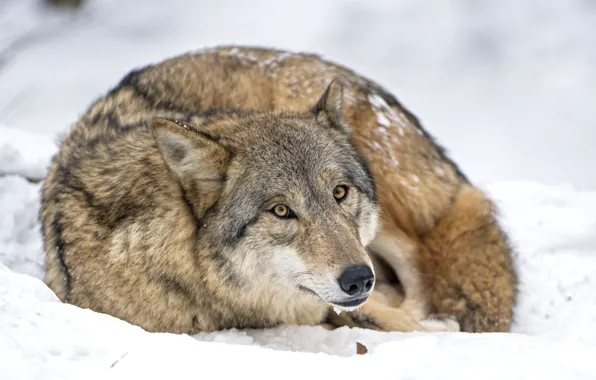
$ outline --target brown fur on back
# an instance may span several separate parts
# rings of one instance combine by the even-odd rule
[[[146,153],[156,147],[146,122],[156,116],[183,120],[202,111],[224,109],[301,111],[312,107],[331,81],[336,78],[344,87],[343,119],[352,127],[351,141],[357,151],[366,161],[374,177],[381,216],[378,244],[371,244],[370,254],[376,255],[379,250],[403,281],[405,311],[415,319],[424,319],[431,313],[456,316],[464,331],[507,331],[512,321],[517,282],[507,238],[497,222],[493,203],[471,184],[414,117],[385,89],[344,67],[326,61],[317,56],[259,48],[221,47],[175,58],[131,72],[114,89],[91,106],[62,143],[59,154],[54,158],[44,187],[41,215],[47,259],[46,281],[62,300],[120,317],[154,331],[189,332],[252,325],[263,328],[281,323],[317,324],[324,318],[325,309],[302,296],[263,301],[261,316],[254,307],[245,313],[237,289],[223,284],[216,272],[205,269],[197,273],[191,241],[196,232],[192,207],[173,207],[167,200],[184,198],[179,186],[171,180],[160,156]],[[139,308],[123,306],[130,297],[146,300],[152,315],[145,317]],[[205,314],[179,318],[169,316],[173,310],[204,310]],[[101,156],[107,165],[98,167],[82,158]],[[378,318],[391,318],[392,313],[384,308]],[[103,273],[103,282],[96,276],[87,276],[89,272]],[[383,320],[372,324],[385,330],[384,326]],[[177,268],[174,276],[163,268]],[[405,277],[412,273],[411,285]],[[126,182],[135,186],[118,186]],[[114,188],[123,190],[115,195]],[[124,300],[115,306],[114,300]]]

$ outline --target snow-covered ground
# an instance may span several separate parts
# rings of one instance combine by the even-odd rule
[[[158,378],[165,376],[194,379],[201,376],[278,378],[387,377],[410,379],[459,378],[596,379],[596,178],[593,174],[596,135],[596,7],[591,0],[465,1],[438,2],[429,0],[304,1],[292,2],[221,0],[217,1],[95,0],[79,16],[43,12],[33,0],[0,0],[0,379]],[[64,132],[89,104],[133,67],[182,52],[220,43],[255,44],[318,52],[384,84],[421,118],[427,128],[448,146],[465,171],[501,205],[503,222],[517,246],[516,262],[521,276],[521,293],[512,334],[420,334],[381,333],[345,328],[329,332],[321,328],[288,326],[269,330],[230,331],[191,337],[148,333],[114,318],[60,303],[42,281],[43,257],[37,217],[40,184],[26,181],[43,179],[59,133]],[[368,346],[369,354],[355,357],[356,341]]]

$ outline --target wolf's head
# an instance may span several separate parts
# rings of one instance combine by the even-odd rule
[[[197,220],[199,245],[207,252],[220,277],[234,286],[242,287],[244,292],[258,292],[267,297],[267,292],[281,292],[288,296],[298,293],[309,294],[332,305],[347,309],[357,307],[366,301],[374,285],[374,275],[371,262],[364,247],[374,238],[378,218],[374,183],[366,164],[350,144],[350,128],[342,119],[342,86],[334,80],[315,106],[303,112],[275,111],[210,111],[184,121],[157,119],[151,122],[153,134],[166,163],[184,191],[186,204],[192,209]]]

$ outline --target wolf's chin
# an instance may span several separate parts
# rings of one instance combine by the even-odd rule
[[[329,303],[333,306],[339,307],[344,309],[357,308],[361,306],[367,301],[369,297],[368,296],[364,296],[364,297],[346,301],[329,301]]]

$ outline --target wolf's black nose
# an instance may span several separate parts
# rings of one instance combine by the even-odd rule
[[[370,267],[366,265],[361,265],[357,266],[348,267],[339,278],[339,283],[342,290],[349,295],[356,295],[365,293],[371,290],[374,283],[374,275]]]

